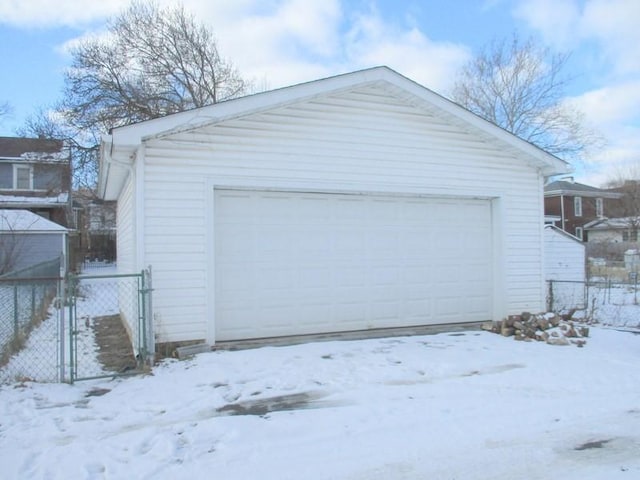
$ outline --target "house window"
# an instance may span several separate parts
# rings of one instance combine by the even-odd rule
[[[581,227],[576,227],[575,231],[575,235],[578,239],[583,240],[583,228]]]
[[[33,177],[32,176],[32,170],[31,166],[20,166],[14,165],[14,189],[19,190],[31,190]]]
[[[638,231],[636,230],[624,230],[622,233],[622,238],[623,242],[637,242],[638,240]]]
[[[596,204],[595,202],[596,208],[596,216],[599,217],[603,217],[603,199],[601,198],[596,198]]]
[[[574,197],[574,214],[577,218],[582,216],[582,198],[580,197]]]

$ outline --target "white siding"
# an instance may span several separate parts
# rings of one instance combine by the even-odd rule
[[[280,190],[409,194],[439,197],[482,198],[492,199],[496,265],[496,286],[506,286],[496,292],[494,317],[525,311],[543,310],[542,233],[542,190],[540,174],[522,161],[456,126],[438,119],[379,88],[369,87],[359,90],[232,120],[197,130],[175,134],[146,142],[144,180],[145,262],[154,268],[154,303],[159,341],[210,338],[213,282],[209,260],[213,256],[211,214],[214,186]]]
[[[117,202],[116,222],[117,224],[117,249],[118,271],[124,273],[132,273],[137,268],[135,260],[135,222],[134,207],[133,180],[130,175]]]
[[[544,247],[545,245],[545,274],[546,280],[576,281],[585,282],[585,245],[550,226],[545,229]]]
[[[136,223],[135,212],[135,198],[133,186],[133,176],[130,175],[117,203],[117,214],[116,219],[118,228],[117,241],[117,248],[118,272],[122,274],[137,273],[137,267],[135,253]],[[118,281],[118,297],[121,317],[130,337],[134,339],[137,331],[137,292],[132,288],[133,281]]]

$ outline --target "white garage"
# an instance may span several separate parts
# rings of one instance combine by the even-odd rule
[[[223,341],[384,328],[482,321],[544,308],[543,223],[543,182],[548,175],[568,172],[566,163],[474,115],[455,104],[387,68],[378,67],[246,97],[113,130],[102,142],[99,192],[106,199],[118,199],[118,268],[127,273],[151,265],[153,272],[155,332],[158,342]]]

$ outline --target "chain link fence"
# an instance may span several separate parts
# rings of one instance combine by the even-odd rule
[[[615,282],[609,279],[584,282],[552,280],[547,281],[547,310],[557,312],[581,311],[584,319],[606,325],[621,327],[640,328],[640,288],[637,277],[632,277],[633,281],[623,282]]]
[[[151,323],[151,280],[150,269],[134,274],[116,274],[115,263],[85,270],[83,275],[69,275],[65,278],[60,277],[60,261],[56,260],[0,277],[0,383],[27,381],[54,382],[63,381],[72,383],[77,380],[133,374],[140,372],[153,363],[155,347]]]
[[[43,381],[58,381],[60,377],[61,356],[60,331],[64,322],[61,299],[64,291],[64,282],[61,276],[61,259],[54,259],[19,271],[11,272],[0,277],[0,383],[12,381],[32,380]]]
[[[71,382],[79,380],[137,373],[153,361],[154,344],[150,318],[150,271],[146,270],[138,274],[118,274],[99,268],[84,271],[83,275],[69,277],[69,378]]]

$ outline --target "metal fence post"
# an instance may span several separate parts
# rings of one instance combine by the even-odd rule
[[[18,287],[17,282],[14,286],[13,304],[14,306],[14,338],[16,345],[19,340],[19,315],[18,292]]]
[[[146,283],[147,287],[147,293],[145,297],[147,306],[146,311],[145,325],[147,344],[147,356],[148,354],[147,362],[150,367],[153,366],[155,359],[155,338],[153,328],[153,317],[152,294],[153,290],[152,285],[152,267],[149,265],[146,271],[147,279]]]
[[[73,384],[75,380],[76,370],[74,344],[74,326],[73,322],[75,317],[74,307],[75,309],[76,280],[73,276],[69,276],[68,296],[69,308],[69,375],[70,383]]]
[[[67,295],[65,278],[59,278],[57,285],[57,303],[56,307],[59,315],[58,320],[58,346],[59,350],[58,352],[59,372],[59,382],[64,382],[65,378],[65,312],[67,300]]]

